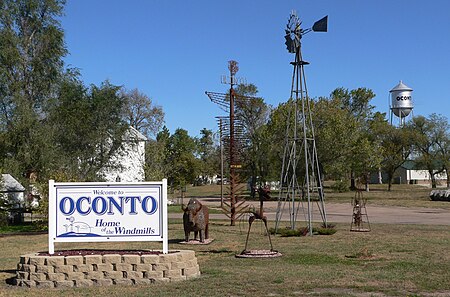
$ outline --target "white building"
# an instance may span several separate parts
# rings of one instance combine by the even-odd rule
[[[416,163],[412,160],[407,160],[402,165],[395,173],[393,180],[393,184],[415,184],[431,186],[431,178],[428,170],[422,168],[418,168]],[[443,172],[435,175],[436,182],[438,186],[442,186],[446,185],[447,176],[445,172]],[[380,178],[379,174],[371,174],[371,183],[379,183]],[[382,172],[381,174],[382,182],[387,184],[388,180],[388,177],[386,173]]]
[[[406,184],[414,184],[431,185],[431,177],[427,169],[417,168],[415,161],[408,160],[397,170],[398,172],[399,183]],[[443,172],[435,175],[436,183],[439,185],[446,185],[447,176],[445,172]]]
[[[0,187],[0,199],[4,200],[2,201],[8,205],[8,208],[16,208],[23,207],[25,201],[24,196],[25,188],[13,177],[9,174],[1,174]]]
[[[113,182],[117,181],[126,182],[139,182],[145,180],[144,166],[145,164],[145,143],[148,139],[136,129],[130,126],[124,135],[122,146],[111,159],[111,163],[115,165],[110,168],[108,168],[101,171],[100,174],[107,182]]]

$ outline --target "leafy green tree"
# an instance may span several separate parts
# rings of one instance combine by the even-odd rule
[[[364,122],[371,117],[373,112],[374,106],[371,105],[370,102],[375,96],[372,90],[365,88],[360,88],[349,91],[349,90],[341,87],[334,90],[331,94],[331,99],[335,99],[339,103],[339,107],[346,110],[355,117],[358,122]]]
[[[118,166],[112,162],[112,158],[118,151],[122,144],[123,135],[129,126],[122,119],[121,111],[125,103],[124,98],[119,95],[120,87],[114,86],[106,81],[100,87],[93,85],[88,89],[77,79],[68,79],[62,83],[58,98],[53,104],[49,111],[48,121],[53,128],[54,140],[59,150],[58,157],[60,161],[56,164],[60,169],[54,168],[55,172],[62,171],[67,179],[86,181],[101,178],[100,173],[103,169]]]
[[[166,126],[163,126],[160,132],[156,135],[156,140],[150,139],[147,141],[145,149],[145,172],[146,180],[162,180],[163,178],[167,178],[169,172],[168,167],[166,163],[166,158],[168,154],[168,145],[170,136],[170,132]]]
[[[165,170],[164,161],[165,143],[160,142],[156,140],[151,139],[146,142],[145,153],[145,169],[144,167],[145,175],[145,179],[150,181],[155,180],[161,180],[166,177]]]
[[[282,164],[285,153],[286,143],[286,136],[287,126],[289,123],[289,127],[293,127],[294,123],[290,114],[294,108],[294,104],[293,100],[288,100],[287,102],[281,103],[270,112],[268,123],[266,124],[265,131],[266,139],[265,144],[268,151],[268,155],[267,162],[271,165],[268,169],[268,175],[270,179],[279,180],[282,169]],[[300,173],[298,176],[302,176]]]
[[[67,54],[63,39],[64,35],[58,19],[62,15],[64,1],[54,0],[2,0],[0,4],[0,134],[3,141],[0,153],[0,160],[4,165],[4,169],[17,176],[29,170],[41,172],[48,161],[51,150],[46,126],[44,121],[48,100],[54,96],[56,90],[63,71],[63,57]]]
[[[359,137],[357,144],[353,147],[352,154],[353,157],[351,161],[352,169],[354,174],[359,177],[361,183],[365,184],[365,190],[369,191],[370,174],[379,170],[382,161],[381,154],[381,147],[376,143],[372,141],[367,137]]]
[[[360,150],[366,149],[365,153],[377,154],[377,150],[368,150],[370,146],[366,146],[366,140],[370,140],[369,122],[373,116],[373,112],[374,106],[370,105],[370,100],[376,97],[372,90],[365,88],[360,88],[349,91],[343,88],[336,88],[331,94],[331,98],[339,102],[339,106],[353,116],[357,123],[354,130],[350,132],[352,136],[358,138],[354,144],[354,152],[358,145],[361,146]],[[375,156],[368,156],[361,153],[360,159],[352,158],[351,180],[351,188],[356,189],[355,181],[356,175],[360,173],[356,173],[362,168],[367,168],[365,163],[369,160],[375,161]]]
[[[432,184],[432,188],[436,188],[437,185],[436,180],[436,176],[444,171],[445,167],[442,148],[447,147],[449,125],[447,120],[444,116],[432,113],[428,118],[421,116],[416,116],[409,122],[407,126],[410,130],[413,136],[413,143],[414,151],[417,156],[415,160],[419,167],[425,167],[430,176]]]
[[[264,102],[263,98],[256,97],[258,90],[256,86],[252,84],[245,85],[241,83],[236,89],[236,94],[243,96],[250,96],[254,99],[244,100],[237,100],[236,105],[236,116],[241,122],[243,129],[243,137],[244,141],[243,158],[245,161],[244,167],[248,170],[251,180],[252,185],[256,185],[257,176],[259,177],[261,182],[267,181],[269,169],[268,152],[267,138],[265,126],[268,121],[270,113],[270,107]]]
[[[131,126],[135,128],[149,139],[157,134],[161,128],[164,122],[164,113],[162,107],[153,104],[152,99],[137,89],[127,90],[122,88],[121,95],[126,98],[124,109],[124,117],[126,122]]]
[[[447,178],[446,183],[447,188],[450,188],[450,135],[448,130],[447,129],[446,135],[442,142],[439,145],[440,159],[443,165],[446,175]]]
[[[189,183],[193,183],[198,174],[198,162],[195,156],[196,148],[195,140],[189,136],[186,130],[179,128],[169,137],[166,146],[165,166],[167,166],[168,181],[169,185],[175,188],[177,187],[184,186]]]
[[[393,179],[397,170],[404,164],[411,154],[412,144],[412,140],[413,138],[410,130],[386,124],[386,127],[379,127],[373,131],[381,138],[382,152],[382,156],[383,160],[381,164],[381,169],[387,174],[388,182],[388,191],[391,191]]]
[[[202,184],[206,183],[208,177],[210,177],[220,172],[219,163],[220,165],[220,159],[218,153],[217,147],[214,146],[213,133],[212,131],[204,128],[200,131],[201,137],[197,139],[196,138],[198,156],[199,158],[199,174],[201,175],[201,179],[200,183]]]
[[[392,182],[396,172],[408,159],[411,153],[412,137],[410,131],[401,127],[396,127],[389,124],[386,118],[386,114],[377,112],[373,116],[368,122],[370,134],[369,135],[374,147],[378,147],[378,156],[381,160],[380,167],[380,173],[381,170],[387,174],[388,184],[388,191],[390,191],[392,187]]]
[[[332,99],[320,98],[313,104],[313,116],[318,156],[320,162],[324,173],[330,178],[341,180],[348,178],[351,168],[350,164],[353,157],[352,155],[353,149],[357,142],[359,133],[352,133],[357,130],[359,124],[354,116],[341,106],[341,101],[337,98],[330,98]]]

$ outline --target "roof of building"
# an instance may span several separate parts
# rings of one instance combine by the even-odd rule
[[[124,140],[127,141],[146,141],[147,139],[142,133],[135,128],[131,126],[130,125],[124,136]]]
[[[25,188],[13,177],[9,174],[3,174],[1,175],[0,186],[0,192],[21,192],[25,191]]]
[[[413,160],[406,160],[402,165],[401,167],[408,170],[426,170],[428,169],[422,166],[415,161]],[[442,162],[438,161],[434,161],[433,164],[433,166],[435,170],[439,170],[442,169]]]
[[[398,85],[397,85],[391,90],[390,91],[390,92],[401,91],[413,91],[410,87],[406,86],[401,80]]]

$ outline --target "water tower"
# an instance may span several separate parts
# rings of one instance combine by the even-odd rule
[[[398,85],[397,85],[390,91],[391,97],[390,111],[391,109],[390,117],[391,125],[392,123],[393,115],[399,118],[399,126],[403,126],[408,116],[412,115],[413,106],[412,95],[412,89],[404,84],[401,80]]]

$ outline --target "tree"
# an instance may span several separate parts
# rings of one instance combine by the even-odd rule
[[[360,137],[357,142],[357,144],[353,147],[351,163],[352,171],[360,180],[365,186],[365,190],[369,191],[370,174],[379,170],[381,161],[381,147],[376,143],[370,140],[369,137]]]
[[[340,108],[347,110],[351,114],[355,117],[357,121],[361,122],[365,121],[372,116],[374,106],[370,105],[370,100],[372,100],[375,96],[372,90],[365,88],[360,88],[349,91],[349,90],[341,87],[334,90],[331,94],[331,99],[335,99],[339,104]]]
[[[151,139],[146,142],[145,151],[145,169],[144,167],[145,175],[145,179],[150,181],[155,180],[161,180],[167,176],[165,173],[166,172],[164,164],[165,150],[165,143],[160,142],[156,140]]]
[[[392,182],[397,169],[401,167],[409,157],[411,153],[412,137],[409,130],[402,127],[397,127],[390,125],[386,119],[386,114],[377,112],[368,123],[369,125],[370,137],[373,143],[379,147],[378,156],[381,158],[380,169],[387,174],[388,184],[388,191],[390,191],[392,186]]]
[[[426,168],[430,176],[432,184],[432,188],[436,188],[436,176],[445,170],[446,165],[442,162],[445,160],[446,150],[443,149],[447,147],[449,125],[447,120],[444,116],[432,113],[428,118],[421,116],[414,117],[407,127],[409,128],[413,136],[413,144],[414,150],[417,155],[415,160],[418,166]]]
[[[198,174],[198,163],[195,157],[196,146],[194,139],[189,136],[186,130],[179,128],[169,137],[166,146],[165,166],[167,166],[168,182],[172,187],[184,186],[189,183],[193,183]]]
[[[336,100],[339,102],[339,106],[355,118],[357,124],[354,130],[350,132],[360,138],[353,144],[357,146],[365,143],[369,139],[368,135],[372,132],[369,131],[369,122],[373,115],[374,106],[370,105],[370,100],[376,97],[372,90],[365,88],[360,88],[349,91],[343,88],[336,88],[331,94],[331,98]],[[360,164],[358,164],[358,159],[353,158],[351,163],[353,167],[351,171],[351,189],[356,189],[355,180],[355,171],[366,166],[363,163],[370,159],[374,160],[374,156],[365,156],[361,160],[362,154],[360,157]],[[366,150],[367,153],[377,154],[376,150]],[[369,145],[364,147],[369,149]]]
[[[209,177],[220,172],[219,165],[220,161],[218,157],[218,149],[214,146],[213,135],[213,131],[204,128],[200,131],[201,137],[197,139],[196,138],[198,156],[200,161],[199,166],[199,172],[201,176],[201,184],[206,183],[208,177]]]
[[[243,129],[242,134],[244,141],[243,160],[245,160],[244,167],[248,169],[252,186],[256,185],[257,176],[259,177],[261,182],[267,181],[269,169],[268,155],[267,130],[265,127],[268,121],[270,113],[270,107],[264,102],[263,98],[256,97],[258,90],[256,86],[252,84],[245,85],[241,84],[236,87],[236,93],[241,96],[250,96],[254,98],[247,100],[237,100],[236,105],[236,117],[241,122]]]
[[[62,83],[58,96],[49,110],[48,122],[53,128],[54,140],[59,150],[57,155],[59,160],[57,167],[53,169],[57,172],[62,170],[67,179],[82,180],[94,180],[99,178],[100,171],[118,165],[113,163],[112,158],[122,145],[123,136],[129,125],[122,120],[121,111],[125,103],[124,98],[118,94],[120,87],[111,85],[107,80],[100,87],[93,85],[88,89],[77,79],[68,79]]]
[[[337,180],[342,180],[346,178],[351,170],[352,151],[358,140],[358,133],[353,133],[358,130],[359,124],[354,116],[345,109],[341,107],[341,101],[337,98],[319,98],[313,105],[313,116],[318,156],[324,174]]]
[[[127,90],[122,88],[121,95],[126,98],[126,103],[124,107],[124,119],[131,126],[135,128],[149,139],[156,134],[161,128],[164,121],[164,113],[162,107],[153,105],[152,99],[137,89]]]
[[[388,124],[384,130],[385,131],[380,131],[379,135],[381,135],[382,140],[381,144],[383,148],[383,160],[381,164],[382,171],[386,172],[388,179],[388,191],[390,191],[392,186],[392,182],[397,169],[401,167],[409,157],[411,155],[412,141],[413,138],[411,134],[410,130],[399,127],[395,127]]]
[[[46,163],[50,149],[45,124],[42,120],[45,116],[48,100],[54,96],[60,78],[63,72],[63,63],[62,58],[66,54],[66,50],[63,39],[64,35],[57,18],[62,15],[64,1],[54,0],[5,0],[0,2],[0,134],[4,141],[1,152],[0,160],[5,164],[4,169],[20,177],[26,170],[42,171]]]
[[[161,180],[167,177],[169,172],[168,167],[166,163],[166,158],[168,154],[168,144],[170,136],[170,132],[166,126],[163,126],[160,132],[156,135],[156,140],[151,139],[146,143],[145,152],[145,172],[146,180]]]
[[[294,110],[294,104],[293,100],[288,100],[287,102],[281,103],[270,113],[268,122],[266,125],[265,131],[266,139],[265,144],[268,151],[268,155],[267,162],[271,165],[268,169],[268,177],[275,180],[279,180],[282,169],[282,165],[285,152],[286,142],[287,121],[293,119],[289,116],[291,111]],[[288,124],[292,127],[293,123],[292,122]]]

